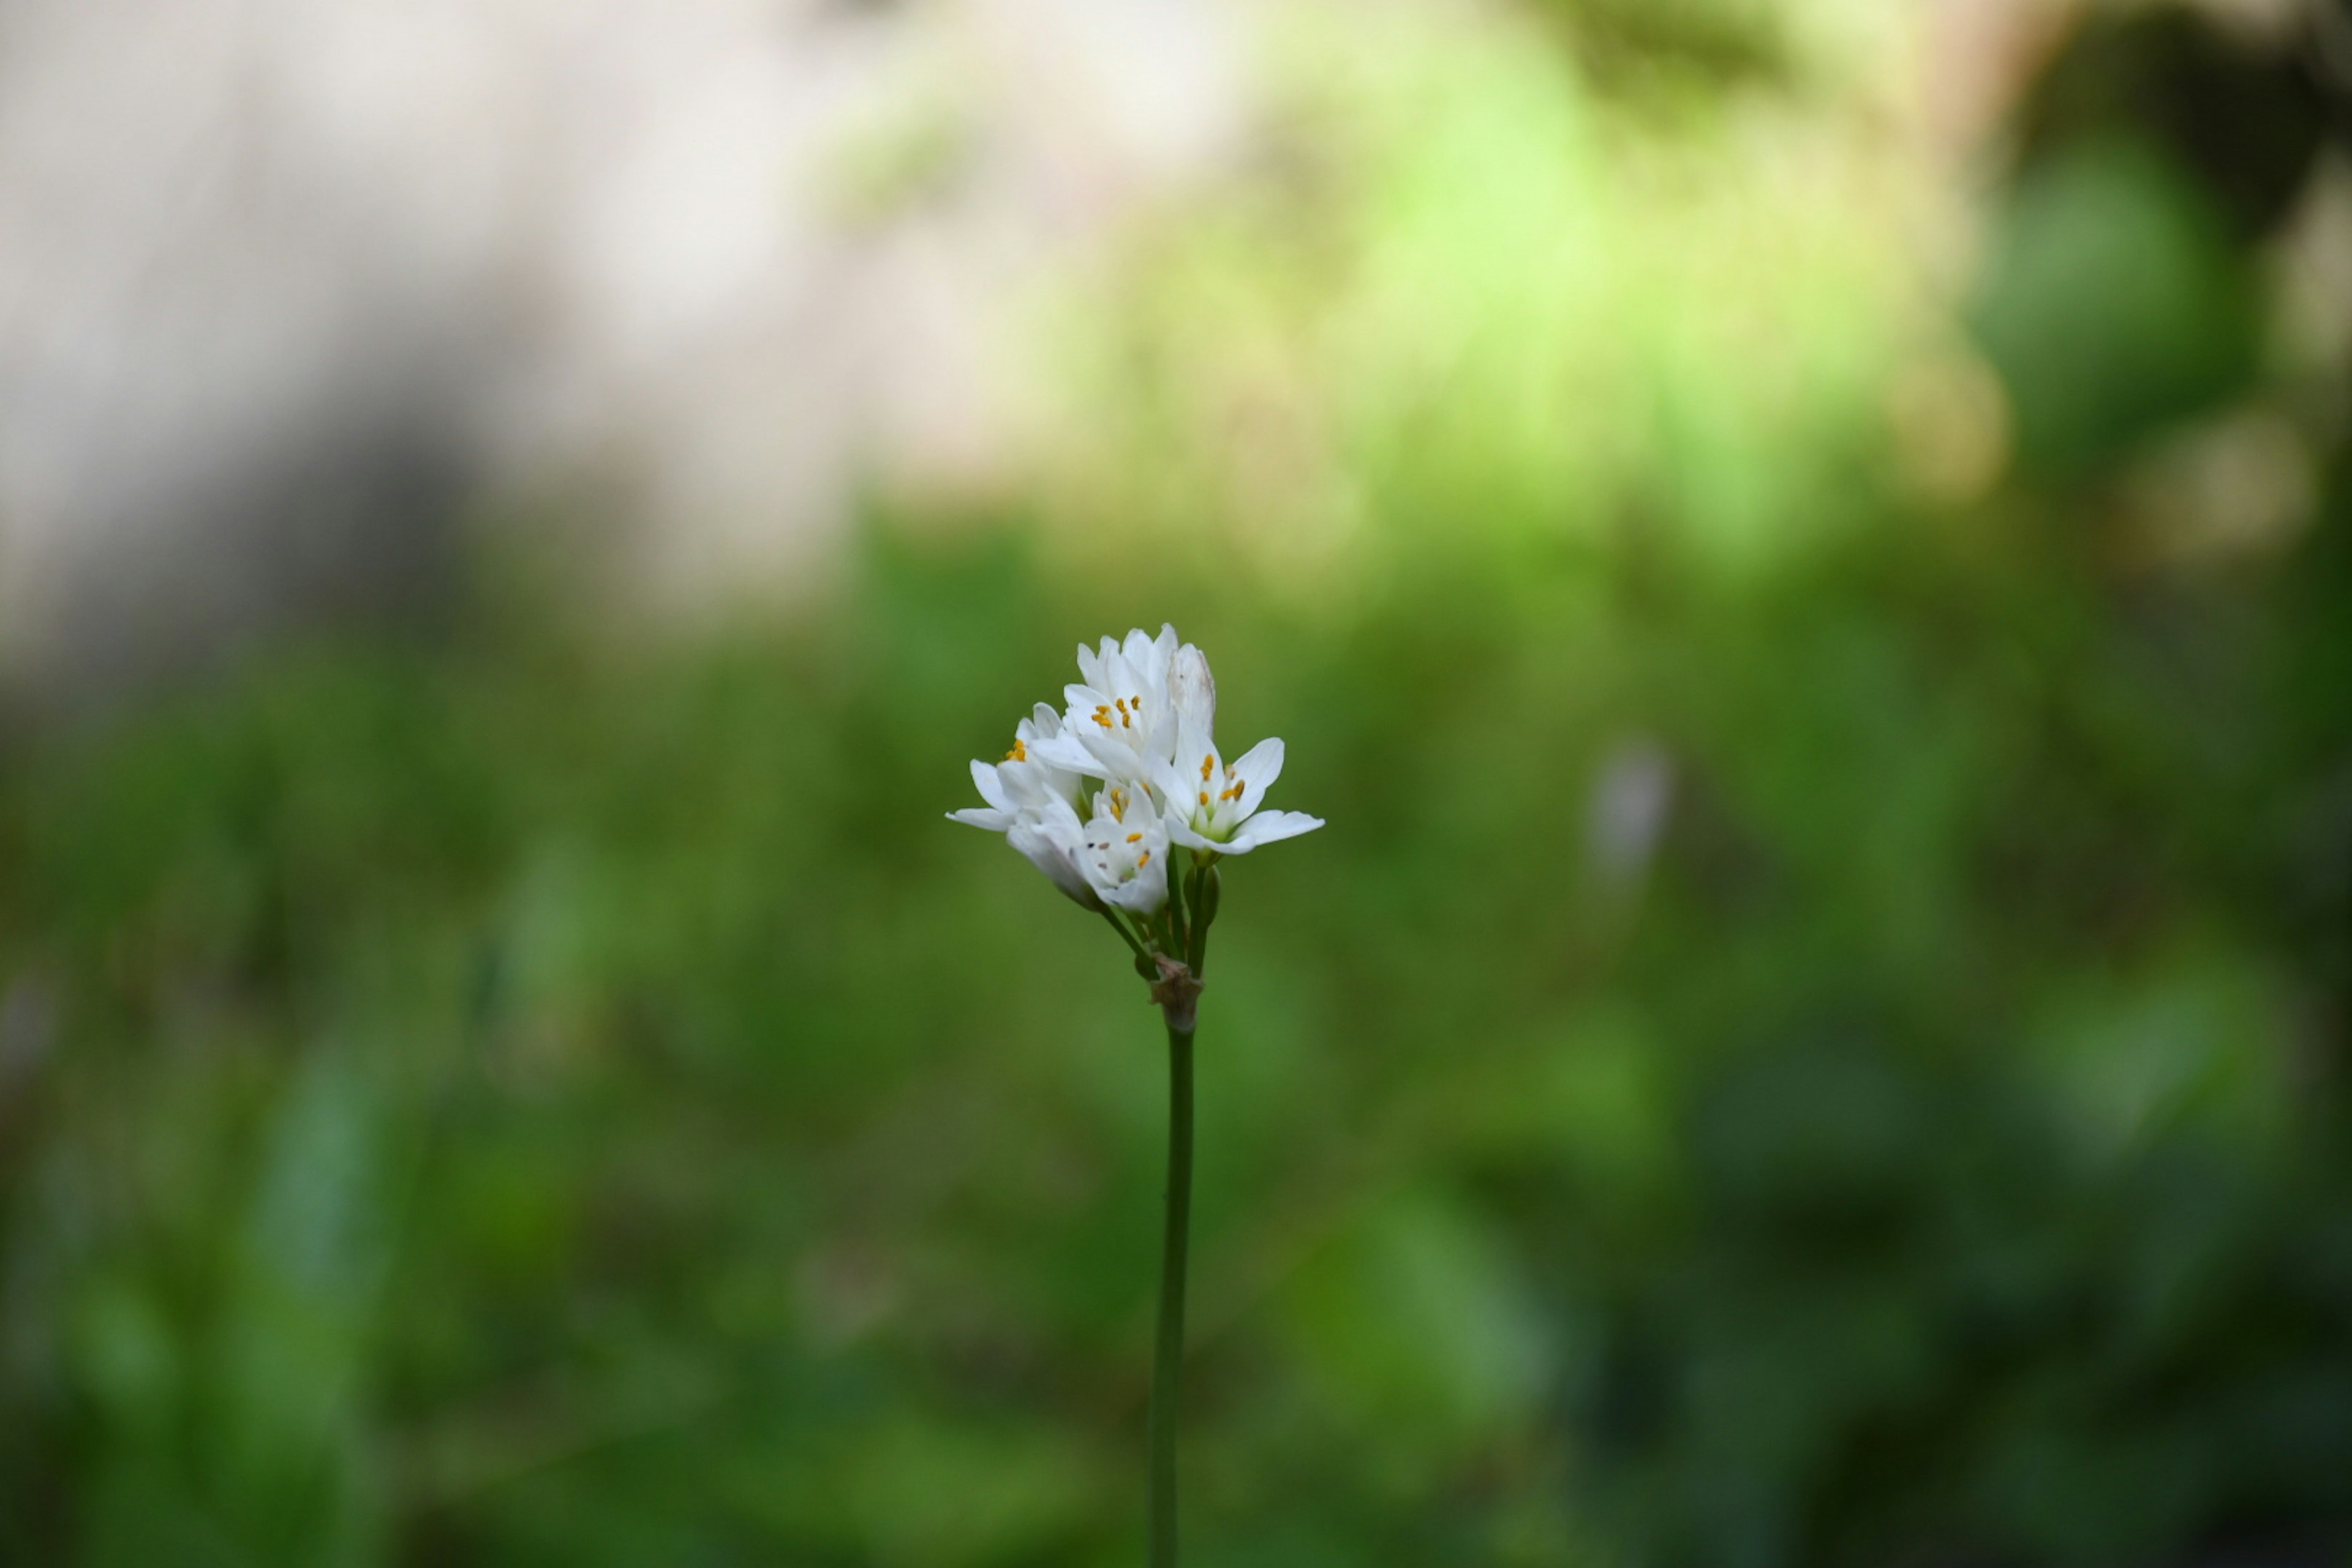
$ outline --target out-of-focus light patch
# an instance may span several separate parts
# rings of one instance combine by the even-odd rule
[[[1957,169],[1977,162],[2039,68],[2063,43],[2087,0],[1931,0],[1911,40],[1909,79],[1916,105],[1931,143],[1944,161]]]
[[[1587,802],[1586,852],[1602,881],[1621,889],[1644,879],[1672,809],[1676,780],[1671,757],[1654,738],[1635,737],[1620,742],[1604,757],[1595,773]]]
[[[1411,1410],[1415,1418],[1391,1428],[1399,1446],[1444,1450],[1488,1423],[1522,1417],[1538,1398],[1559,1358],[1560,1327],[1543,1313],[1521,1272],[1480,1217],[1449,1193],[1417,1186],[1360,1215],[1302,1259],[1281,1284],[1276,1309],[1280,1329],[1316,1396],[1351,1418],[1380,1421]]]
[[[2216,24],[2249,46],[2272,49],[2291,46],[2312,14],[2335,4],[2336,0],[2189,0],[2190,7],[2203,13]]]
[[[2158,1137],[2189,1130],[2243,1147],[2281,1144],[2295,1102],[2291,1026],[2271,977],[2249,954],[2217,950],[2167,954],[2168,961],[2080,979],[2050,997],[2038,1026],[2039,1048],[2029,1055],[2054,1110],[2073,1122],[2083,1150],[2105,1160],[2127,1161]]]
[[[2341,378],[2352,370],[2352,159],[2332,149],[2324,155],[2271,258],[2274,300],[2271,353],[2289,371]]]
[[[983,130],[976,110],[953,76],[935,57],[923,57],[894,88],[876,91],[873,101],[851,112],[827,141],[817,176],[821,206],[829,216],[853,229],[882,226],[930,202],[947,199],[977,154]]]
[[[2132,555],[2149,564],[2180,565],[2279,550],[2296,537],[2312,515],[2317,491],[2315,457],[2293,421],[2276,410],[2259,407],[2234,412],[2169,440],[2136,465],[2125,483],[2125,503]]]
[[[1181,186],[1218,167],[1238,151],[1244,119],[1233,89],[1238,58],[1225,9],[1192,0],[1129,0],[1113,8],[1082,0],[967,0],[952,13],[953,35],[992,89],[992,121],[1034,154],[1033,175],[1051,190],[1050,208],[1064,221],[1091,226],[1124,208],[1139,183]]]
[[[1300,4],[1268,13],[1260,34],[1266,80],[1260,157],[1240,180],[1149,233],[1064,329],[1063,426],[1039,479],[1058,547],[1078,571],[1114,570],[1137,532],[1193,542],[1275,591],[1328,589],[1350,557],[1437,548],[1459,530],[1541,537],[1618,531],[1629,514],[1684,535],[1707,561],[1734,572],[1777,559],[1839,524],[1819,507],[1823,455],[1875,428],[1896,345],[1943,308],[1895,216],[1927,206],[1939,174],[1911,136],[1855,132],[1881,116],[1882,72],[1832,70],[1801,94],[1741,94],[1717,111],[1655,119],[1590,91],[1570,52],[1517,14],[1472,8]],[[1903,28],[1879,28],[1881,56],[1905,44]]]
[[[1918,5],[1887,5],[1880,0],[1806,0],[1800,4],[1773,5],[1805,79],[1820,83],[1840,101],[1891,110],[1907,117],[1916,108],[1906,75],[1888,69],[1889,61],[1906,58],[1922,26]],[[1995,0],[1973,0],[1979,8],[1989,7]]]
[[[26,973],[13,979],[0,994],[0,1119],[11,1111],[17,1090],[33,1079],[49,1057],[58,1037],[59,1007],[53,988],[39,973]]]
[[[1979,355],[1954,344],[1906,363],[1889,380],[1885,409],[1898,472],[1919,497],[1937,505],[1958,505],[1976,500],[1989,492],[2008,468],[2011,448],[2010,411],[2000,381]]]
[[[2352,15],[2340,7],[2322,4],[2313,6],[2313,37],[2317,67],[2339,91],[2352,89]]]
[[[1023,363],[1012,319],[1130,213],[1223,168],[1247,123],[1224,0],[967,0],[865,7],[810,0],[616,0],[587,8],[503,0],[16,0],[0,60],[0,666],[36,683],[124,662],[114,645],[184,638],[194,655],[272,622],[316,619],[324,596],[272,563],[365,558],[329,586],[362,597],[369,552],[320,537],[314,517],[425,437],[452,483],[352,531],[405,538],[462,520],[561,532],[588,590],[621,605],[684,611],[827,587],[842,534],[871,488],[973,487],[1019,471]]]
[[[793,1295],[802,1321],[820,1348],[841,1351],[865,1338],[898,1312],[904,1301],[904,1283],[889,1259],[873,1247],[843,1241],[813,1247],[802,1257],[793,1273]]]

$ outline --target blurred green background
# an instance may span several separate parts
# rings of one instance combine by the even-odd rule
[[[687,630],[618,637],[545,561],[498,533],[428,616],[260,640],[227,667],[79,718],[20,711],[0,772],[0,1554],[26,1563],[1104,1565],[1136,1563],[1164,1108],[1158,1023],[1115,942],[995,840],[940,820],[1083,639],[1171,618],[1215,660],[1227,745],[1287,740],[1277,800],[1330,826],[1231,867],[1204,999],[1185,1527],[1198,1565],[2326,1565],[2352,1542],[2352,473],[2346,465],[2346,22],[2315,9],[2259,37],[2187,8],[2050,10],[1985,124],[1941,151],[1888,105],[1892,8],[1562,0],[1481,20],[1411,5],[1274,38],[1263,154],[1237,180],[1143,223],[1117,264],[1038,306],[1067,433],[1033,474],[984,501],[877,500],[824,592]]]

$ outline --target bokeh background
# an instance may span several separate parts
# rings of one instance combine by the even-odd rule
[[[2352,9],[2291,0],[2101,5],[2053,0],[5,0],[0,24],[0,1560],[30,1564],[1102,1565],[1136,1562],[1164,1110],[1160,1034],[1117,943],[992,838],[940,820],[1083,639],[1171,618],[1216,661],[1227,742],[1287,738],[1280,799],[1330,826],[1231,868],[1204,1004],[1186,1531],[1200,1568],[1448,1565],[2320,1568],[2352,1552]]]

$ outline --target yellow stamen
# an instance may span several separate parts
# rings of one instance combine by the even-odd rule
[[[1110,794],[1111,810],[1115,819],[1123,822],[1124,815],[1124,791],[1115,789]]]
[[[1143,836],[1139,831],[1128,836],[1126,841],[1129,843],[1134,843],[1139,841]]]
[[[1005,761],[1028,761],[1025,748],[1025,742],[1016,740],[1013,748],[1006,753]]]
[[[1210,803],[1210,797],[1207,791],[1203,790],[1199,793],[1199,804],[1203,806],[1207,806]]]
[[[1151,857],[1151,852],[1148,848],[1139,855],[1138,862],[1139,868],[1148,864]]]
[[[1097,707],[1093,715],[1095,721],[1106,728],[1113,727],[1108,715],[1109,710],[1107,704]]]
[[[1210,755],[1204,755],[1201,766],[1201,776],[1203,784],[1211,778],[1213,766],[1213,757]]]

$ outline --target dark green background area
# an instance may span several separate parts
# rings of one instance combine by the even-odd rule
[[[2185,424],[2294,389],[2262,354],[2260,268],[2200,171],[2132,124],[2098,123],[2009,172],[1969,324],[2014,410],[2017,464],[1993,493],[1955,509],[1908,498],[1873,452],[1818,454],[1819,542],[1732,572],[1675,524],[1694,481],[1670,448],[1620,527],[1572,536],[1547,527],[1549,486],[1459,461],[1461,437],[1377,454],[1364,503],[1378,564],[1328,595],[1277,595],[1195,552],[1142,582],[1068,568],[1031,515],[869,518],[836,595],[769,623],[616,649],[494,571],[430,634],[295,637],[96,721],[23,727],[0,765],[0,1562],[93,1564],[803,1564],[814,1568],[1108,1567],[1137,1561],[1164,1113],[1158,1023],[1117,942],[992,837],[942,820],[1031,702],[1055,695],[1076,641],[1170,617],[1215,660],[1227,749],[1282,735],[1289,763],[1271,800],[1328,827],[1229,864],[1202,1009],[1185,1528],[1200,1567],[2333,1564],[2352,1530],[2352,477],[2336,439],[2299,531],[2256,550],[2147,561],[2117,542],[2126,466]],[[1769,32],[1705,31],[1670,66],[1684,92],[1778,75]],[[1567,8],[1622,52],[1649,36],[1615,5]]]

